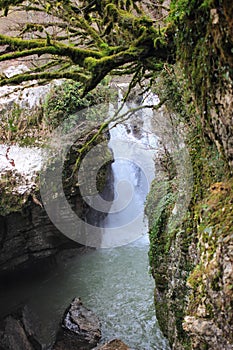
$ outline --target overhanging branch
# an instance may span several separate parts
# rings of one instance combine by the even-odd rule
[[[0,86],[3,86],[7,84],[19,84],[23,82],[34,80],[39,80],[43,79],[47,81],[49,80],[58,79],[64,79],[64,78],[68,79],[72,79],[72,80],[81,82],[85,84],[88,79],[88,76],[84,74],[76,72],[42,72],[33,74],[27,73],[19,74],[9,78],[4,78],[0,80]]]

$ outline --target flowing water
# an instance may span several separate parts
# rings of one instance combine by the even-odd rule
[[[153,301],[154,281],[148,270],[148,241],[146,236],[133,243],[118,248],[93,250],[72,259],[57,268],[53,275],[43,278],[18,284],[16,288],[9,289],[7,293],[1,293],[1,304],[2,313],[9,308],[9,302],[12,307],[22,302],[26,302],[38,317],[42,330],[42,342],[47,345],[54,340],[58,324],[62,317],[64,311],[75,296],[81,297],[83,303],[97,314],[101,321],[102,325],[103,341],[109,340],[113,338],[120,338],[135,350],[168,350],[169,348],[166,340],[161,333],[156,319]]]
[[[155,315],[153,299],[154,289],[154,281],[149,272],[148,255],[149,245],[147,233],[147,223],[143,214],[144,202],[149,189],[150,182],[154,176],[153,161],[153,147],[156,143],[155,139],[145,132],[140,135],[133,133],[135,126],[135,120],[111,129],[111,139],[109,145],[115,157],[115,162],[111,165],[114,177],[114,189],[116,199],[119,194],[119,183],[130,182],[130,188],[123,188],[126,194],[123,199],[130,198],[129,203],[120,202],[120,208],[113,203],[114,210],[105,219],[102,223],[103,231],[103,239],[108,247],[95,250],[90,250],[81,255],[59,264],[53,274],[48,273],[46,277],[36,278],[28,282],[18,283],[17,288],[13,287],[6,292],[0,291],[2,314],[16,305],[26,302],[37,315],[42,326],[42,336],[45,348],[54,340],[58,324],[66,308],[74,297],[81,297],[84,305],[92,309],[101,320],[103,337],[102,342],[115,338],[120,338],[134,350],[168,350],[169,347],[159,328]],[[128,233],[128,237],[125,243],[118,246],[109,233],[110,229],[118,227],[119,231],[125,227]],[[112,142],[118,138],[128,140],[126,157],[123,157],[120,148],[122,144]],[[139,145],[145,147],[138,153]],[[143,158],[144,166],[140,161],[139,157]],[[150,119],[144,117],[144,123]],[[130,222],[131,234],[128,226]]]

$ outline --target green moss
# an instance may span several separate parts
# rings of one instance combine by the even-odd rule
[[[147,198],[146,206],[145,211],[149,219],[149,224],[150,228],[149,232],[150,240],[150,249],[149,253],[150,263],[154,270],[157,268],[159,263],[158,257],[161,255],[166,254],[171,241],[171,237],[167,233],[166,228],[168,223],[168,219],[175,201],[176,196],[171,189],[171,183],[168,181],[157,181],[155,180],[152,185],[150,192]]]
[[[1,174],[0,179],[0,215],[4,216],[10,213],[20,211],[22,210],[23,206],[27,200],[27,194],[23,195],[20,194],[15,191],[15,187],[20,183],[20,178],[22,177],[20,174],[12,173],[12,171],[8,171],[3,174]]]
[[[219,244],[219,239],[228,239],[231,231],[232,211],[230,194],[222,194],[210,193],[211,185],[216,182],[224,182],[231,177],[227,162],[210,138],[212,131],[210,112],[214,105],[209,96],[215,96],[216,86],[223,86],[221,79],[224,80],[224,72],[226,65],[220,62],[220,57],[216,57],[216,51],[210,54],[214,40],[211,32],[211,24],[209,4],[214,2],[199,1],[197,15],[192,10],[197,8],[197,1],[173,1],[172,20],[178,24],[179,30],[176,37],[178,50],[177,55],[178,61],[176,66],[167,65],[165,70],[157,78],[158,85],[155,89],[159,96],[167,100],[167,107],[172,113],[176,113],[175,123],[184,122],[188,123],[186,140],[192,164],[194,177],[193,196],[185,219],[177,231],[171,231],[168,222],[169,210],[164,217],[165,210],[160,212],[164,214],[159,216],[156,210],[157,201],[154,201],[154,209],[149,220],[151,245],[150,260],[154,277],[158,284],[158,290],[161,294],[160,302],[165,303],[168,315],[161,314],[160,322],[163,330],[173,343],[173,335],[168,333],[168,324],[169,317],[174,317],[176,321],[175,329],[183,347],[191,348],[191,344],[183,329],[182,324],[185,315],[196,315],[198,307],[205,299],[206,317],[212,319],[216,308],[208,298],[205,276],[215,292],[221,289],[221,270],[217,265],[216,272],[219,268],[219,273],[211,275],[212,270],[208,268],[201,261],[195,268],[189,253],[191,245],[202,254],[207,257],[207,262],[211,261]],[[180,280],[175,289],[171,285],[167,271],[169,269],[176,268],[176,276],[180,273]],[[178,248],[185,254],[177,264],[170,259],[170,255],[174,256],[174,245],[179,242]],[[187,278],[192,291],[190,292],[184,285]],[[156,308],[159,319],[160,305],[157,299]],[[153,213],[161,219],[153,222]],[[217,207],[209,205],[209,201],[218,203]],[[189,298],[189,305],[188,310],[186,302]],[[169,249],[173,243],[173,251]],[[217,71],[218,77],[213,77]],[[163,194],[166,199],[166,191]]]
[[[159,325],[165,336],[166,337],[168,337],[167,329],[168,315],[168,304],[164,301],[163,303],[155,294],[155,304],[156,312],[158,316],[157,317],[159,324]]]
[[[175,22],[177,26],[176,44],[177,48],[177,58],[183,72],[184,73],[181,78],[191,98],[194,102],[200,118],[201,122],[206,134],[211,135],[218,139],[219,144],[222,145],[221,139],[214,132],[211,115],[215,109],[218,114],[216,103],[215,105],[216,91],[224,91],[228,83],[233,80],[233,73],[232,56],[226,43],[232,46],[232,37],[227,30],[221,30],[221,28],[228,28],[229,24],[226,22],[226,18],[222,14],[224,5],[215,0],[193,1],[180,0],[172,2],[171,20]],[[217,24],[214,21],[213,15],[211,11],[215,11]]]
[[[220,240],[224,240],[233,231],[232,227],[233,215],[233,193],[232,189],[233,181],[232,180],[225,182],[219,182],[212,184],[209,190],[209,194],[197,209],[201,210],[202,221],[198,228],[198,234],[202,236],[203,242],[203,246],[208,244],[208,258],[210,261],[215,253],[217,247]]]
[[[190,286],[194,289],[200,288],[202,287],[202,283],[203,271],[204,268],[201,264],[197,265],[190,275],[187,281]]]
[[[221,271],[218,271],[218,274],[212,279],[211,283],[211,287],[213,291],[220,292],[221,290],[221,284],[222,276]]]
[[[69,117],[68,123],[71,127],[73,121],[75,124],[78,122],[77,117],[77,113],[75,116],[74,114],[88,107],[95,105],[99,105],[105,103],[107,103],[114,94],[113,89],[109,88],[109,85],[103,81],[95,90],[89,93],[84,97],[82,97],[81,85],[78,81],[76,83],[71,80],[67,80],[66,82],[61,85],[54,88],[48,95],[44,104],[44,114],[46,123],[53,128],[55,128],[63,122]],[[93,115],[95,109],[90,110],[92,111],[85,110],[85,113],[79,113],[80,122],[84,120],[96,120],[100,123],[105,117],[106,113],[99,111],[98,116],[97,114]]]

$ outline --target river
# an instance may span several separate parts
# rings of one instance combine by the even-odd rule
[[[46,347],[54,340],[58,324],[62,317],[64,311],[75,296],[80,296],[84,304],[96,312],[102,323],[103,341],[117,337],[136,350],[168,350],[169,348],[166,340],[161,333],[156,319],[153,301],[154,281],[149,273],[148,262],[148,241],[146,236],[126,246],[109,249],[102,249],[89,251],[82,255],[71,259],[59,265],[53,273],[49,273],[45,277],[28,281],[8,289],[7,294],[1,291],[1,308],[3,315],[5,310],[9,310],[9,303],[13,309],[15,305],[26,302],[38,317],[42,330],[42,341]]]

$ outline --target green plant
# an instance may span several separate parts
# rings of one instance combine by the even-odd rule
[[[77,114],[75,117],[74,114],[88,107],[105,103],[109,102],[110,98],[113,93],[113,89],[109,89],[108,81],[105,81],[94,90],[83,97],[82,98],[81,85],[79,82],[75,82],[71,80],[67,80],[62,84],[55,87],[53,89],[48,95],[44,104],[44,110],[45,120],[52,128],[56,128],[60,124],[69,117],[69,122],[76,121],[77,123]],[[79,113],[78,116],[80,122],[86,120],[95,120],[96,118],[101,122],[101,118],[105,117],[107,113],[97,113],[96,109],[94,114],[93,110],[89,111],[88,112],[88,108],[84,113]]]

